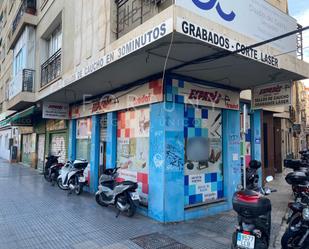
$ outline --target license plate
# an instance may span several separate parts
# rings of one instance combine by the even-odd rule
[[[135,192],[131,193],[130,194],[130,195],[133,201],[134,200],[140,200],[139,194]]]
[[[241,247],[239,248],[250,249],[254,249],[255,245],[255,238],[254,236],[241,233],[238,233],[237,238],[237,246]]]
[[[85,177],[79,177],[79,182],[85,182],[86,181]]]

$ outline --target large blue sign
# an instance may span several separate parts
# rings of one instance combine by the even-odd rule
[[[229,13],[226,13],[222,8],[220,4],[219,0],[208,0],[208,2],[203,2],[199,0],[192,0],[193,3],[199,8],[203,10],[210,10],[214,8],[215,7],[217,11],[221,18],[225,20],[226,21],[230,22],[234,20],[236,16],[236,15],[233,10]]]

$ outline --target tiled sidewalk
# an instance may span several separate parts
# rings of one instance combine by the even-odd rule
[[[158,236],[148,248],[153,249],[166,248],[164,249],[181,248],[212,249],[230,249],[231,237],[236,221],[236,217],[233,211],[215,216],[176,224],[163,225],[140,215],[129,218],[122,216],[115,218],[116,211],[112,208],[103,208],[97,205],[92,195],[85,193],[81,196],[72,195],[68,196],[66,192],[51,186],[35,171],[20,165],[10,165],[0,160],[0,249],[65,249],[114,249],[141,248],[132,239],[141,236],[156,233],[152,237]],[[273,242],[280,228],[290,194],[288,186],[284,184],[283,180],[279,178],[273,184],[279,191],[272,195],[273,207]],[[147,242],[145,237],[142,242]]]

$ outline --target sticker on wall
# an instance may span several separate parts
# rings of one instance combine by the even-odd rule
[[[223,198],[223,180],[222,157],[222,119],[221,110],[196,107],[190,105],[186,105],[185,110],[185,125],[184,129],[185,145],[185,205],[188,206]]]

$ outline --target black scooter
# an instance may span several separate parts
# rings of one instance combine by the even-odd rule
[[[295,198],[295,202],[289,203],[290,213],[287,221],[289,225],[284,234],[281,240],[282,249],[309,249],[309,176],[304,172],[296,172],[298,171],[289,173],[286,177],[286,180],[288,184],[292,185]]]
[[[277,190],[271,190],[268,188],[260,188],[258,185],[259,177],[257,171],[261,166],[261,163],[257,161],[251,161],[246,171],[246,188],[236,192],[233,197],[233,209],[238,213],[238,225],[235,232],[233,234],[232,244],[231,249],[265,249],[269,248],[271,227],[271,203],[269,199],[264,197]],[[266,182],[270,182],[273,181],[273,176],[266,177]]]
[[[50,156],[46,157],[46,161],[43,174],[46,181],[50,182],[53,184],[55,183],[59,175],[59,173],[61,169],[64,165],[63,163],[59,163],[58,160],[60,156],[48,155]]]

